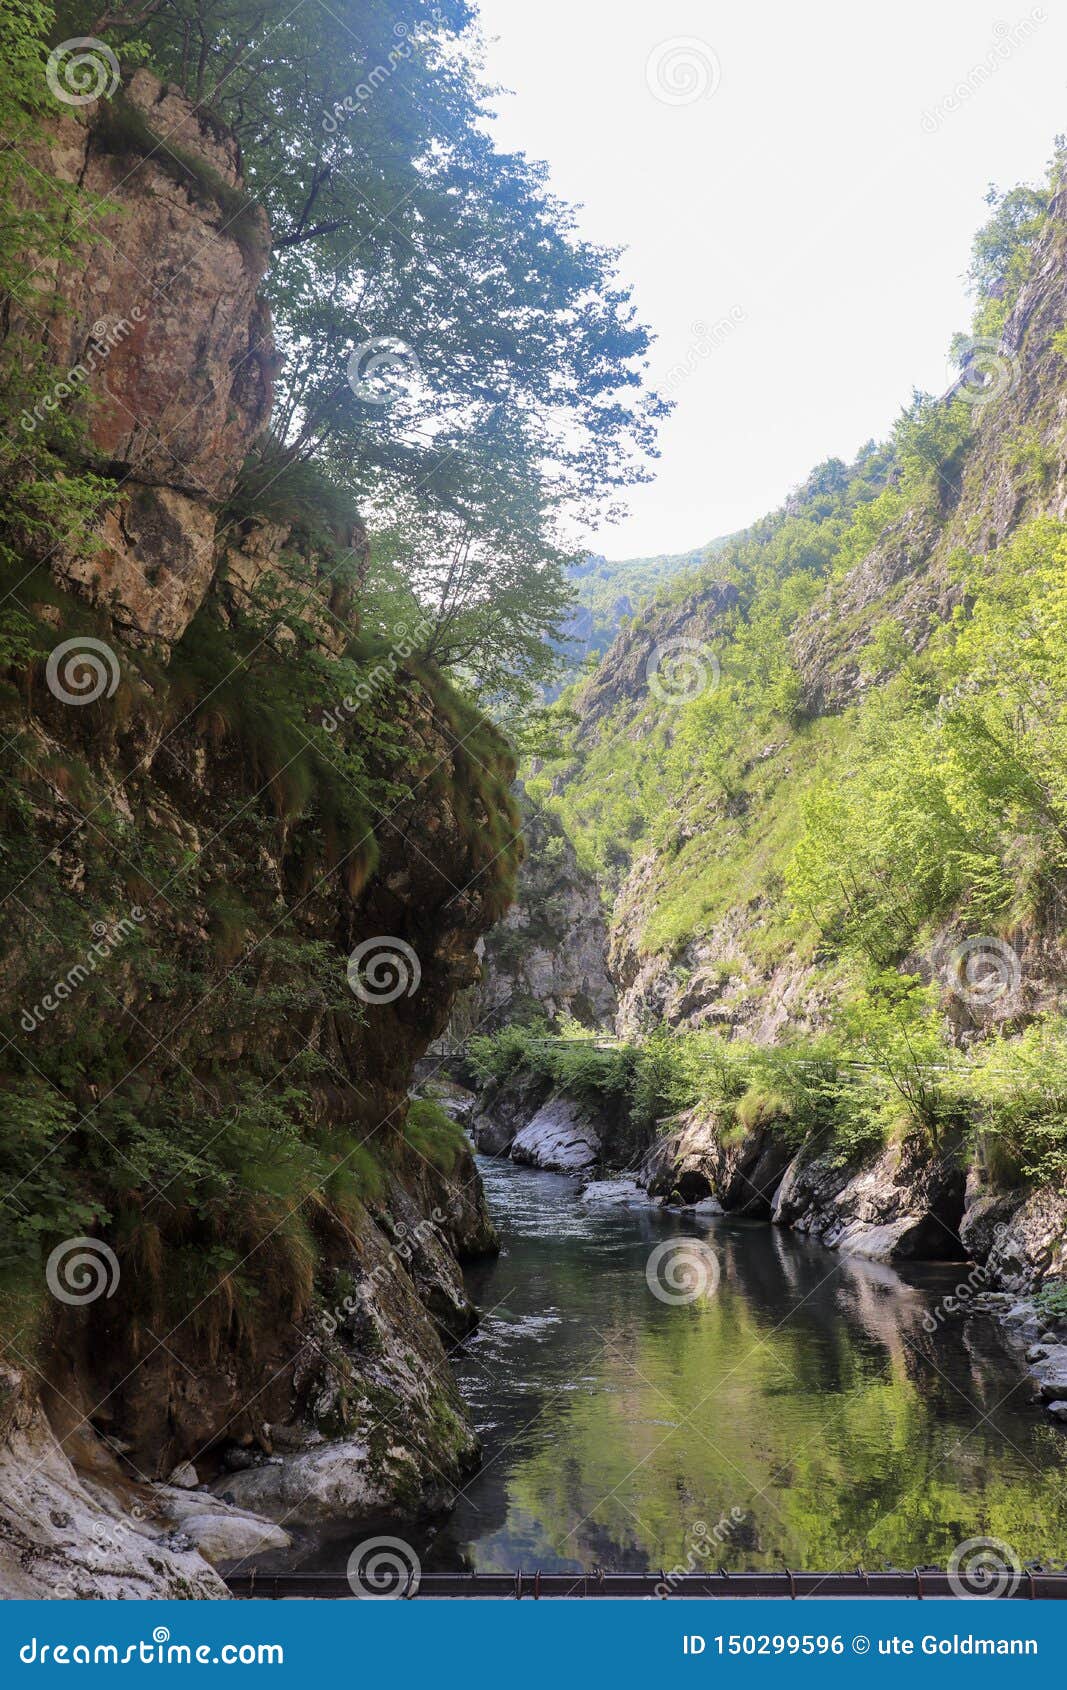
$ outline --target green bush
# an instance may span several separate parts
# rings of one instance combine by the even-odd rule
[[[1040,1314],[1050,1321],[1067,1320],[1067,1280],[1049,1281],[1039,1290],[1034,1299],[1035,1306]]]
[[[650,1139],[681,1112],[698,1106],[708,1111],[725,1137],[768,1127],[792,1145],[818,1142],[842,1161],[865,1157],[893,1139],[924,1140],[932,1151],[970,1143],[987,1168],[1013,1163],[1022,1179],[1061,1181],[1067,1161],[1067,1025],[1055,1016],[1034,1023],[1019,1040],[982,1043],[965,1052],[952,1047],[946,1036],[936,989],[890,970],[872,974],[844,1000],[834,1031],[767,1047],[713,1033],[658,1030],[643,1040],[607,1051],[551,1037],[542,1031],[513,1027],[473,1041],[470,1057],[478,1080],[542,1082],[584,1102],[615,1110],[631,1137]]]
[[[404,1137],[413,1150],[446,1175],[451,1175],[467,1148],[467,1140],[463,1129],[440,1104],[431,1099],[413,1098],[409,1104],[404,1126]]]

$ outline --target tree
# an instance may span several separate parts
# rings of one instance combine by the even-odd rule
[[[649,337],[616,273],[619,254],[581,239],[573,212],[550,192],[544,167],[498,149],[488,130],[489,97],[478,76],[478,43],[467,1],[339,0],[337,7],[292,8],[277,0],[123,0],[105,14],[67,0],[64,27],[93,27],[121,51],[142,56],[230,127],[239,140],[248,187],[269,213],[275,256],[268,286],[284,362],[268,450],[278,467],[313,455],[344,483],[377,523],[403,534],[396,557],[420,557],[417,592],[434,617],[434,652],[468,667],[486,666],[482,690],[495,691],[507,668],[507,640],[526,691],[537,679],[530,638],[533,615],[551,633],[569,600],[561,567],[576,543],[577,527],[611,514],[624,487],[647,477],[657,423],[668,407],[644,385]]]

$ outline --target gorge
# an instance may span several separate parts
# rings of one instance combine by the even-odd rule
[[[232,1568],[343,1570],[363,1542],[401,1539],[427,1570],[837,1566],[861,1558],[943,1565],[963,1540],[990,1537],[1042,1565],[1062,1553],[1067,1511],[1067,949],[1067,191],[1058,154],[1046,184],[1001,196],[976,247],[976,316],[947,394],[915,397],[888,441],[816,467],[776,513],[680,559],[574,562],[549,523],[566,487],[609,499],[666,410],[637,372],[649,344],[603,252],[582,242],[526,161],[492,151],[449,45],[467,18],[384,7],[364,19],[376,99],[346,128],[338,41],[292,24],[264,117],[254,79],[223,92],[166,15],[136,14],[104,91],[55,98],[40,72],[54,35],[97,20],[30,7],[2,89],[15,139],[0,168],[14,233],[0,255],[6,441],[0,561],[3,1206],[0,1224],[0,1595],[223,1598]],[[569,626],[570,571],[602,581]]]

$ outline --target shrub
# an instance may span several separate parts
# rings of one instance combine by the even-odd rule
[[[1052,1321],[1067,1320],[1067,1281],[1057,1280],[1046,1283],[1034,1297],[1035,1306],[1040,1314]]]
[[[410,1101],[404,1127],[404,1138],[414,1151],[447,1176],[451,1175],[467,1147],[466,1136],[462,1128],[439,1103],[431,1099],[414,1098]]]

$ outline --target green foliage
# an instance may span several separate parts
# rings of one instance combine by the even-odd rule
[[[404,581],[411,604],[412,621],[419,620],[418,655],[456,674],[468,691],[510,725],[510,717],[521,719],[555,677],[559,659],[553,645],[569,600],[563,570],[567,555],[561,550],[547,552],[534,521],[505,544],[494,547],[487,529],[484,543],[449,516],[412,512],[407,523],[396,523],[376,538],[373,589],[391,575]]]
[[[889,970],[872,973],[845,998],[831,1031],[817,1036],[794,1036],[772,1047],[710,1031],[656,1030],[640,1041],[601,1051],[552,1038],[544,1029],[510,1027],[472,1042],[472,1064],[479,1079],[549,1085],[590,1104],[608,1107],[641,1139],[668,1127],[680,1113],[697,1107],[712,1117],[724,1141],[767,1127],[793,1147],[806,1142],[853,1164],[895,1139],[975,1156],[985,1167],[1013,1165],[1020,1180],[1060,1184],[1067,1171],[1067,1021],[1057,1016],[1040,1018],[1014,1040],[991,1040],[963,1052],[949,1043],[936,988]]]
[[[1003,192],[991,184],[985,197],[991,213],[974,238],[967,280],[976,301],[970,335],[957,335],[951,351],[961,365],[965,362],[974,338],[998,341],[1028,273],[1037,244],[1047,228],[1051,200],[1062,184],[1065,158],[1065,137],[1058,136],[1044,182],[1037,187],[1023,183]]]
[[[103,19],[82,0],[61,0],[60,28],[103,36],[124,63],[143,61],[189,94],[209,121],[230,127],[240,145],[247,197],[168,139],[163,146],[119,95],[105,117],[118,143],[158,164],[196,196],[222,206],[228,228],[255,255],[263,235],[255,203],[267,211],[274,246],[267,287],[282,363],[268,449],[293,463],[313,456],[370,517],[382,536],[383,563],[401,568],[432,626],[423,654],[468,676],[488,702],[502,695],[524,710],[549,678],[555,661],[544,635],[555,635],[567,606],[565,513],[593,522],[614,508],[622,489],[644,478],[666,404],[647,388],[645,361],[650,339],[617,272],[618,253],[582,239],[573,210],[550,193],[545,168],[495,146],[486,118],[492,93],[482,85],[473,9],[465,0],[343,1],[316,16],[272,0],[172,0],[163,8],[122,0]]]
[[[81,1199],[71,1178],[68,1158],[63,1152],[76,1118],[73,1105],[28,1075],[6,1089],[3,1095],[5,1188],[3,1198],[4,1217],[0,1230],[0,1271],[9,1268],[27,1246],[36,1250],[40,1237],[79,1235],[109,1219],[107,1211]]]
[[[883,1139],[899,1128],[907,1136],[920,1134],[936,1145],[948,1127],[956,1123],[958,1111],[946,1078],[952,1064],[941,1020],[939,991],[915,976],[884,970],[870,973],[862,985],[847,998],[836,1020],[836,1029],[850,1063],[842,1077],[841,1090],[846,1112],[862,1135]]]
[[[363,1204],[381,1201],[386,1195],[388,1180],[387,1172],[380,1155],[374,1146],[362,1142],[345,1144],[342,1138],[337,1144],[335,1150],[335,1166],[327,1181],[325,1189],[330,1204],[343,1219],[351,1223]]]
[[[909,655],[909,649],[900,624],[893,617],[888,617],[877,625],[861,654],[862,672],[865,678],[872,679],[883,677],[900,669]]]
[[[26,156],[41,139],[41,122],[54,104],[43,72],[55,13],[43,0],[4,0],[0,7],[3,47],[0,57],[0,121],[5,141],[0,153],[0,298],[4,303],[4,378],[0,386],[0,563],[20,562],[28,544],[51,550],[58,543],[86,547],[93,517],[112,490],[111,482],[87,469],[84,462],[84,418],[78,408],[78,382],[56,385],[63,372],[50,367],[38,324],[52,309],[63,312],[63,301],[50,296],[46,282],[51,264],[78,256],[78,231],[94,206],[69,183],[51,182],[46,196],[29,194]]]
[[[538,1050],[549,1041],[550,1033],[546,1022],[523,1025],[509,1024],[493,1034],[474,1035],[468,1043],[468,1061],[474,1075],[480,1083],[499,1082],[514,1076],[521,1069],[533,1065]]]
[[[1051,1322],[1067,1321],[1067,1281],[1058,1280],[1044,1284],[1034,1297],[1035,1306],[1039,1314]]]
[[[849,1154],[878,1144],[902,1112],[891,1074],[867,1060],[849,1067],[846,1041],[837,1034],[770,1048],[704,1031],[673,1032],[660,1028],[641,1041],[609,1050],[581,1049],[533,1030],[510,1027],[472,1042],[473,1064],[479,1077],[547,1083],[582,1101],[608,1108],[632,1129],[635,1143],[669,1124],[679,1113],[698,1107],[714,1116],[719,1133],[728,1140],[767,1125],[793,1145],[817,1134]]]
[[[798,720],[799,686],[787,636],[813,603],[885,488],[888,454],[870,444],[850,469],[837,459],[818,467],[782,510],[721,545],[697,581],[680,579],[661,592],[662,605],[678,604],[709,581],[730,581],[738,587],[737,603],[719,615],[710,653],[718,663],[717,681],[684,707],[644,711],[639,734],[629,725],[635,708],[626,703],[590,744],[566,736],[563,754],[548,765],[542,779],[556,783],[551,801],[575,843],[580,861],[614,891],[637,855],[650,845],[671,851],[679,815],[686,818],[687,838],[678,848],[670,884],[662,889],[648,943],[660,945],[693,930],[694,916],[722,904],[732,883],[743,898],[767,865],[765,855],[752,855],[735,800],[742,791],[766,803],[782,772],[774,751],[804,727]],[[735,810],[724,826],[724,808]],[[793,824],[783,815],[783,832]]]
[[[721,551],[727,540],[718,538],[704,547],[685,553],[613,561],[591,553],[572,565],[567,573],[577,607],[569,616],[558,641],[563,662],[563,679],[568,683],[582,675],[592,673],[621,628],[671,583],[693,577]],[[552,687],[549,696],[555,696],[560,688]]]
[[[331,702],[356,691],[362,670],[347,659],[328,665],[308,642],[264,639],[265,626],[274,626],[274,619],[240,615],[226,628],[213,607],[205,606],[195,617],[175,649],[171,670],[173,697],[179,712],[190,711],[196,728],[218,749],[227,744],[240,747],[252,790],[266,789],[278,818],[291,822],[307,810],[314,795],[317,830],[325,857],[343,841],[373,840],[372,815],[365,796],[382,797],[366,770],[371,749],[388,743],[389,732],[373,709],[364,705],[356,717],[365,734],[330,735],[321,718]]]
[[[985,201],[992,209],[989,217],[974,238],[968,278],[977,302],[973,331],[976,336],[998,337],[1026,276],[1034,248],[1047,223],[1049,201],[1059,165],[1054,158],[1048,184],[1038,189],[1024,184],[1002,192],[990,185]]]
[[[896,422],[893,439],[900,477],[900,492],[904,501],[914,505],[933,504],[935,508],[950,502],[958,490],[959,479],[974,423],[973,408],[959,398],[946,403],[929,395],[916,393],[910,406]]]
[[[410,1103],[404,1125],[404,1138],[416,1153],[447,1176],[451,1175],[468,1147],[467,1139],[461,1126],[434,1100],[426,1098],[413,1098]]]
[[[1032,493],[1040,494],[1048,492],[1054,483],[1058,469],[1059,459],[1055,448],[1043,439],[1034,430],[1020,431],[1012,445],[1009,460],[1013,469],[1017,472],[1020,483]]]
[[[0,1221],[0,1294],[16,1297],[39,1280],[44,1257],[55,1239],[99,1230],[136,1261],[144,1293],[130,1317],[151,1325],[174,1296],[188,1257],[192,1287],[216,1283],[200,1314],[207,1344],[250,1346],[272,1311],[304,1309],[319,1256],[316,1227],[352,1224],[363,1203],[384,1197],[393,1143],[367,1111],[358,1083],[337,1093],[338,1046],[350,1045],[364,1011],[348,987],[334,929],[338,876],[353,894],[376,863],[379,817],[420,782],[439,783],[470,838],[470,874],[490,903],[506,904],[519,850],[509,789],[515,769],[500,733],[428,664],[359,690],[378,665],[385,643],[362,635],[336,659],[314,648],[315,616],[286,601],[280,620],[276,582],[264,604],[201,611],[163,669],[149,652],[123,648],[122,685],[114,698],[72,713],[56,706],[39,672],[56,630],[98,626],[90,608],[35,574],[27,595],[50,619],[9,611],[0,624],[0,644],[10,677],[0,749],[0,897],[7,911],[3,1029],[8,1051],[3,1091],[5,1194]],[[197,818],[202,849],[186,853],[171,826],[158,827],[156,795],[144,806],[135,763],[130,802],[117,810],[110,771],[122,762],[126,720],[147,710],[168,748],[153,773],[176,810]],[[71,885],[37,830],[62,791],[92,820],[79,841],[79,879]],[[419,709],[456,739],[449,759],[427,775],[404,717]],[[455,1132],[415,1118],[428,1156],[443,1168],[454,1162]],[[97,932],[127,918],[100,965],[84,966]],[[212,812],[203,816],[204,784],[189,772],[210,755]],[[259,865],[280,858],[286,898]],[[277,1060],[279,1027],[298,1042],[286,1062]],[[145,899],[144,919],[129,920],[131,900]],[[52,738],[43,741],[37,711],[49,716]]]
[[[521,1073],[533,1080],[548,1083],[585,1102],[610,1102],[620,1106],[630,1093],[633,1077],[634,1052],[627,1047],[599,1048],[595,1034],[571,1022],[568,1038],[553,1037],[542,1022],[508,1026],[496,1034],[476,1036],[468,1046],[470,1066],[480,1081],[503,1080]]]
[[[1039,1017],[1012,1039],[991,1040],[970,1052],[966,1076],[966,1091],[981,1127],[983,1152],[988,1161],[992,1152],[998,1167],[1010,1170],[1009,1185],[1025,1179],[1062,1186],[1067,1174],[1067,1021],[1061,1016]]]
[[[352,493],[317,462],[293,458],[272,442],[256,441],[222,513],[222,531],[250,517],[292,525],[298,535],[331,558],[330,580],[345,579],[347,537],[361,524],[358,508]]]
[[[963,909],[980,930],[1031,920],[1044,909],[1067,868],[1067,661],[1064,656],[1067,633],[1067,527],[1042,518],[1018,532],[998,554],[963,566],[970,602],[934,639],[918,674],[904,677],[864,707],[847,767],[834,767],[805,804],[803,832],[786,871],[787,887],[795,905],[811,914],[827,941],[883,965],[898,960],[930,923],[954,909]]]

